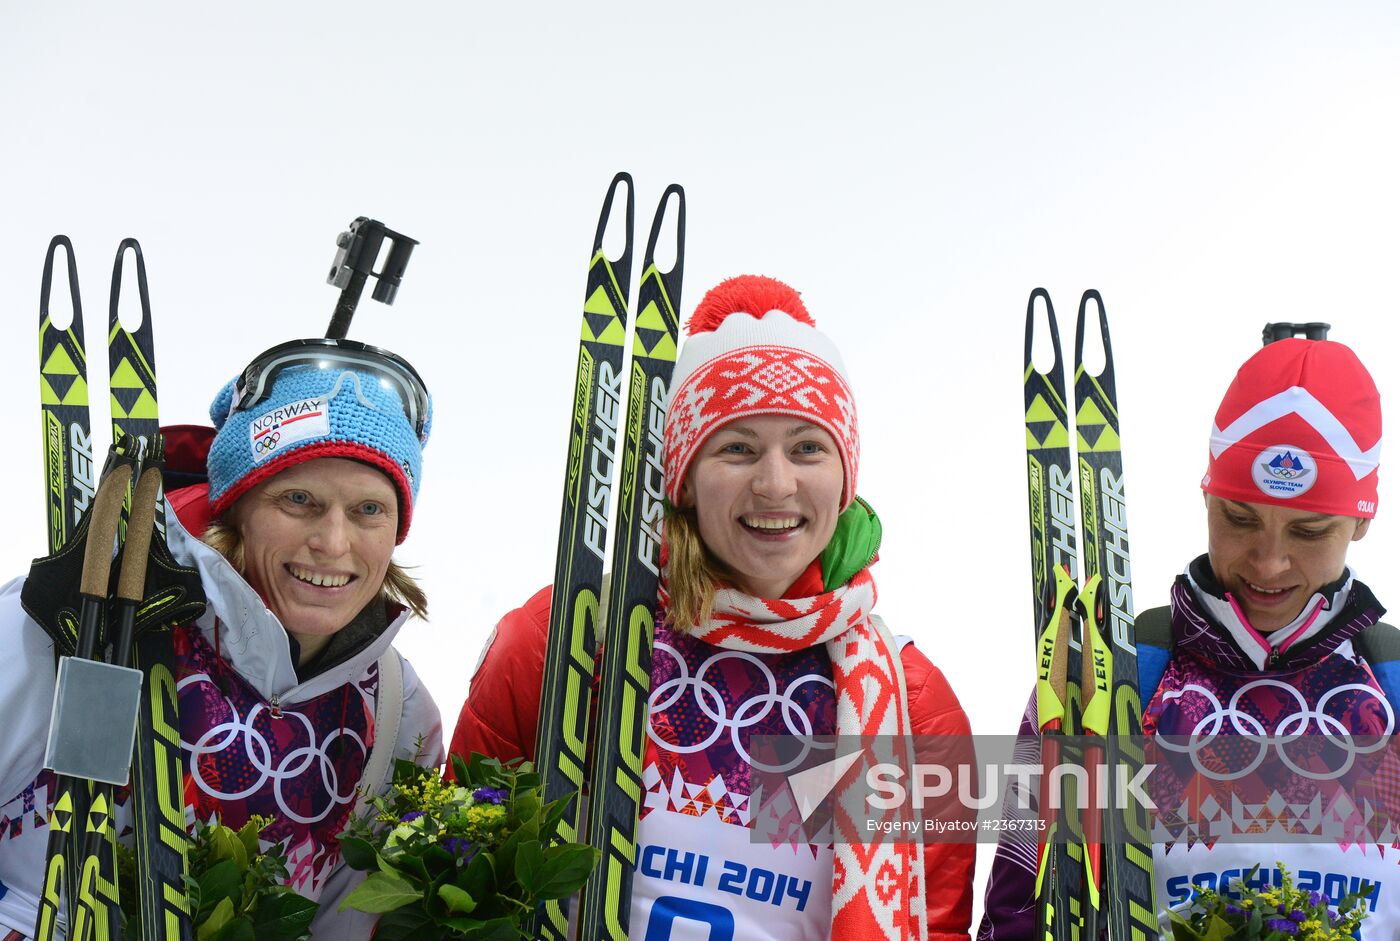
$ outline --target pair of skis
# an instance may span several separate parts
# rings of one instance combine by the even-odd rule
[[[546,800],[572,799],[558,832],[562,840],[579,842],[581,834],[604,855],[582,892],[576,919],[581,939],[626,939],[628,931],[645,734],[664,507],[662,448],[667,390],[676,357],[684,249],[685,203],[681,186],[668,186],[658,205],[645,252],[635,322],[628,322],[633,240],[634,189],[630,175],[619,172],[608,190],[596,231],[585,296],[546,657],[536,752]],[[566,939],[569,931],[568,900],[546,903],[538,917],[537,938]],[[625,246],[617,259],[609,259],[602,246],[615,200],[625,186]],[[671,197],[676,199],[676,255],[670,271],[661,272],[654,257]],[[621,489],[614,529],[610,589],[603,588],[611,496],[615,485]],[[600,620],[605,625],[597,718],[589,722]],[[586,822],[583,794],[591,754]],[[624,370],[624,354],[631,345],[630,369]]]
[[[1037,287],[1028,300],[1025,340],[1024,395],[1037,669],[1036,699],[1044,769],[1040,807],[1047,825],[1040,842],[1036,880],[1038,939],[1087,941],[1150,941],[1159,937],[1153,891],[1152,847],[1146,811],[1117,785],[1098,795],[1099,765],[1116,772],[1141,765],[1141,717],[1119,421],[1114,370],[1106,312],[1098,291],[1084,292],[1076,321],[1074,376],[1074,420],[1071,424],[1057,320],[1047,291]],[[1068,788],[1058,808],[1049,804],[1049,769],[1072,757],[1062,753],[1061,743],[1072,736],[1076,760],[1085,762],[1089,792],[1082,802]],[[1033,364],[1037,298],[1043,300],[1054,353],[1053,367],[1043,374]],[[1089,302],[1095,305],[1105,364],[1096,376],[1084,368],[1084,350]],[[1077,536],[1083,534],[1085,581],[1079,585]]]
[[[93,577],[83,588],[100,605],[107,600],[108,569],[114,538],[126,544],[117,593],[117,621],[104,633],[100,619],[77,628],[77,655],[137,668],[143,675],[131,780],[143,939],[173,941],[194,938],[185,885],[187,839],[173,654],[166,634],[133,637],[133,626],[144,591],[145,547],[152,532],[165,530],[160,485],[161,456],[152,324],[144,260],[138,242],[126,238],[119,247],[111,281],[108,339],[109,384],[114,457],[100,483],[97,478],[90,422],[86,351],[76,263],[71,242],[61,234],[51,241],[45,261],[40,300],[40,389],[48,542],[51,555],[67,545],[85,514],[92,512],[87,539]],[[66,913],[73,941],[103,941],[120,937],[111,785],[60,777],[50,827],[43,894],[34,937],[42,941],[56,937],[61,896],[66,895]],[[123,327],[118,313],[124,258],[128,250],[135,254],[143,322],[133,334]],[[68,328],[58,329],[48,311],[55,254],[60,247],[65,251],[73,317]]]

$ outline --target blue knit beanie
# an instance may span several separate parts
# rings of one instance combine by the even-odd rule
[[[421,442],[405,413],[397,391],[367,371],[322,369],[309,365],[296,365],[283,369],[275,378],[269,395],[252,408],[228,413],[234,397],[237,378],[224,385],[209,408],[217,432],[208,455],[209,500],[214,518],[220,517],[247,491],[283,470],[314,458],[339,457],[361,461],[384,472],[395,485],[400,499],[399,544],[407,535],[422,471],[422,450],[431,429],[431,400]]]

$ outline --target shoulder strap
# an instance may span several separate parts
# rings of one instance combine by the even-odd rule
[[[912,643],[914,639],[907,635],[893,635],[887,624],[881,615],[872,613],[870,617],[877,629],[893,646],[895,650],[902,651],[904,647]]]
[[[1373,665],[1400,660],[1400,628],[1383,622],[1378,622],[1363,631],[1353,639],[1353,647],[1369,664]]]
[[[901,696],[907,710],[907,702],[908,692],[901,659],[898,652],[913,639],[907,637],[897,638],[892,635],[884,620],[880,615],[871,613],[870,617],[872,623],[888,648],[896,653],[892,659]]]
[[[1139,683],[1140,703],[1144,709],[1155,694],[1170,660],[1174,641],[1171,629],[1171,610],[1168,605],[1148,609],[1136,615],[1134,622]]]
[[[1400,705],[1400,628],[1379,621],[1352,639],[1354,650],[1365,660],[1390,703]]]
[[[376,796],[389,777],[395,747],[399,737],[403,702],[403,669],[401,657],[391,645],[378,660],[378,689],[376,697],[374,739],[361,780],[360,794],[354,812],[357,817],[367,809],[369,798]]]

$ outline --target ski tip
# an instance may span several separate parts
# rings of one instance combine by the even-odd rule
[[[62,247],[66,256],[70,297],[74,314],[71,326],[80,338],[82,333],[81,314],[81,305],[77,277],[75,253],[70,239],[65,234],[56,234],[51,238],[46,253],[41,282],[40,315],[41,325],[49,319],[49,306],[54,258],[58,248]]]
[[[609,186],[600,214],[592,252],[595,256],[603,250],[603,244],[613,213],[613,201],[620,187],[626,186],[625,229],[625,240],[623,248],[617,258],[611,260],[615,266],[631,259],[633,238],[633,228],[635,209],[635,188],[632,177],[627,171],[619,171],[613,178]]]
[[[674,197],[675,213],[675,252],[668,270],[663,273],[663,277],[671,275],[679,270],[683,264],[685,235],[685,200],[684,189],[678,184],[672,183],[666,189],[658,202],[647,243],[643,267],[644,271],[656,265],[656,248],[660,239],[661,231]]]
[[[1031,293],[1027,302],[1025,326],[1024,365],[1028,376],[1033,373],[1049,376],[1059,375],[1062,369],[1062,358],[1057,320],[1048,291],[1042,287],[1036,287]],[[1035,343],[1037,312],[1037,299],[1043,299],[1048,332],[1052,344],[1054,357],[1052,366],[1043,372],[1035,367],[1033,354]]]

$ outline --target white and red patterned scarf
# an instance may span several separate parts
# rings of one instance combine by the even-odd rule
[[[840,587],[808,598],[763,600],[730,588],[717,591],[709,623],[691,630],[691,635],[721,648],[759,653],[789,653],[824,643],[831,660],[836,696],[836,734],[844,736],[902,736],[911,733],[907,699],[896,651],[870,618],[877,594],[868,567]],[[895,842],[892,836],[867,833],[857,822],[838,814],[837,825],[841,831],[834,847],[832,938],[856,941],[923,941],[927,936],[922,842]]]

